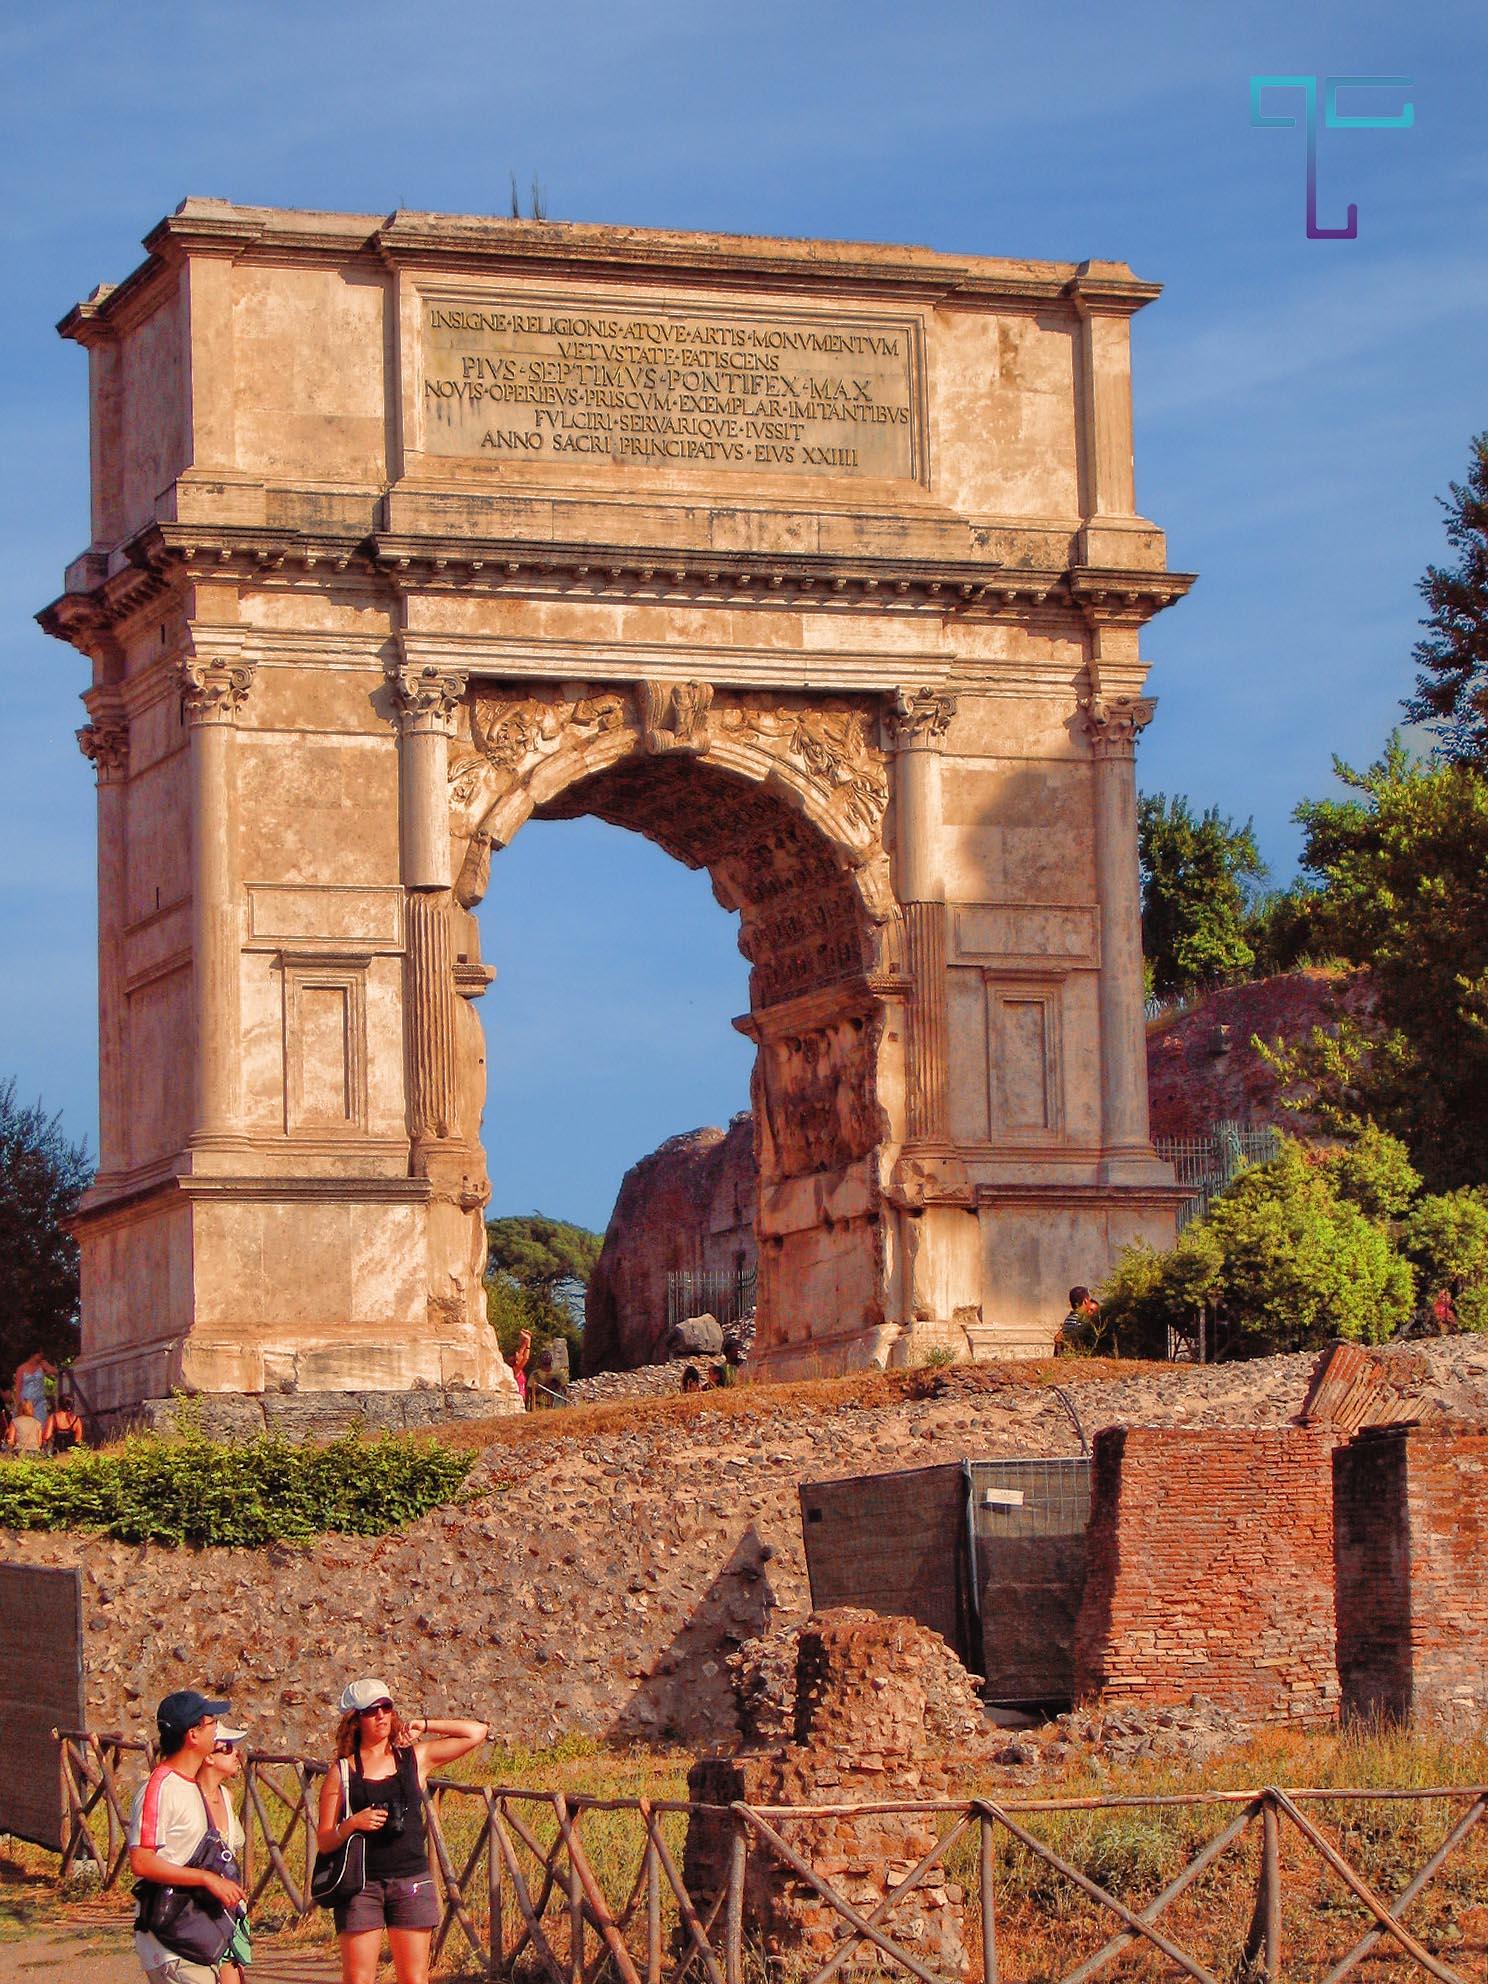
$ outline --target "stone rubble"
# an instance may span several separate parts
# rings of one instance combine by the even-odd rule
[[[482,1714],[509,1739],[539,1746],[571,1730],[654,1741],[733,1742],[739,1730],[728,1656],[810,1611],[798,1500],[799,1483],[948,1461],[1079,1452],[1076,1430],[1054,1390],[1019,1367],[980,1366],[918,1372],[901,1394],[886,1380],[878,1403],[831,1386],[780,1393],[766,1386],[602,1414],[557,1412],[500,1429],[477,1461],[462,1499],[380,1540],[327,1536],[308,1546],[180,1551],[65,1533],[0,1534],[0,1555],[14,1563],[76,1565],[83,1573],[87,1717],[92,1728],[144,1735],[159,1697],[189,1683],[229,1697],[260,1745],[321,1752],[334,1725],[334,1696],[351,1675],[383,1673],[412,1712]],[[1316,1357],[1308,1354],[1232,1366],[1112,1367],[1071,1359],[1059,1376],[1087,1434],[1110,1422],[1156,1425],[1282,1425],[1299,1407]],[[1428,1366],[1428,1389],[1461,1417],[1488,1417],[1488,1340],[1463,1336],[1410,1348]]]

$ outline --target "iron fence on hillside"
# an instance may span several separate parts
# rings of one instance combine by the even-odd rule
[[[1197,1794],[1060,1798],[1019,1795],[783,1807],[600,1797],[432,1778],[425,1797],[431,1860],[441,1904],[434,1954],[464,1944],[486,1977],[532,1977],[548,1984],[747,1984],[779,1968],[757,1944],[749,1903],[764,1875],[816,1898],[840,1927],[834,1946],[799,1963],[800,1984],[823,1984],[861,1961],[932,1984],[997,1984],[1006,1955],[1042,1934],[1040,1974],[1063,1984],[1088,1984],[1129,1951],[1163,1978],[1178,1974],[1201,1984],[1242,1976],[1283,1984],[1292,1940],[1315,1939],[1292,1974],[1338,1984],[1368,1958],[1373,1972],[1422,1971],[1442,1984],[1466,1984],[1443,1953],[1463,1945],[1462,1915],[1483,1893],[1488,1787],[1224,1789]],[[296,1756],[248,1753],[244,1773],[244,1882],[256,1909],[278,1896],[295,1916],[307,1914],[320,1764]],[[109,1888],[126,1874],[127,1774],[142,1775],[148,1759],[144,1744],[87,1732],[59,1732],[61,1784],[68,1821],[62,1873],[88,1860]],[[875,1899],[845,1894],[813,1864],[811,1843],[823,1827],[868,1821],[880,1837],[898,1821],[934,1842]],[[958,1896],[968,1957],[963,1978],[947,1978],[911,1947],[918,1897],[926,1888]],[[692,1892],[683,1873],[685,1827],[698,1816],[725,1827],[728,1850],[716,1892]],[[1315,1940],[1330,1939],[1322,1972]],[[1347,1921],[1336,1888],[1361,1921]]]
[[[1237,1120],[1216,1120],[1207,1135],[1192,1137],[1161,1137],[1154,1140],[1158,1157],[1174,1166],[1177,1183],[1191,1188],[1191,1194],[1178,1213],[1178,1230],[1207,1213],[1211,1200],[1248,1165],[1270,1162],[1280,1151],[1280,1134],[1274,1127]]]
[[[709,1313],[726,1329],[756,1306],[757,1268],[750,1266],[738,1268],[670,1271],[667,1276],[667,1331],[687,1318]]]

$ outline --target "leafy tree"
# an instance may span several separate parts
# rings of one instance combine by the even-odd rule
[[[1259,978],[1294,970],[1308,958],[1316,960],[1327,951],[1319,945],[1318,918],[1319,893],[1305,882],[1297,882],[1285,889],[1258,891],[1251,900],[1242,931],[1253,954],[1253,975]]]
[[[1245,1356],[1305,1348],[1337,1339],[1372,1342],[1391,1336],[1410,1315],[1414,1285],[1411,1264],[1395,1249],[1390,1232],[1340,1193],[1329,1163],[1288,1138],[1275,1160],[1245,1170],[1212,1202],[1207,1217],[1188,1226],[1172,1252],[1162,1257],[1143,1247],[1126,1251],[1102,1293],[1103,1306],[1121,1347],[1159,1355],[1169,1326],[1191,1335],[1199,1306],[1208,1304],[1229,1325],[1235,1347]],[[1397,1172],[1378,1150],[1370,1190],[1379,1195],[1379,1175]],[[1361,1164],[1348,1182],[1363,1182],[1371,1168]]]
[[[535,1345],[559,1336],[567,1341],[575,1365],[581,1344],[581,1331],[563,1297],[562,1283],[586,1285],[598,1260],[602,1237],[574,1224],[539,1214],[507,1217],[487,1222],[488,1250],[487,1312],[504,1355],[511,1356],[522,1330],[530,1330]]]
[[[1426,1300],[1443,1288],[1452,1292],[1457,1319],[1465,1328],[1488,1333],[1488,1193],[1463,1187],[1451,1193],[1428,1196],[1420,1200],[1404,1226],[1403,1248],[1418,1270],[1420,1291]]]
[[[1267,1054],[1292,1091],[1287,1101],[1348,1134],[1372,1119],[1402,1137],[1429,1185],[1444,1190],[1488,1178],[1488,887],[1488,777],[1467,763],[1415,760],[1393,736],[1380,760],[1362,773],[1335,760],[1335,770],[1353,797],[1304,803],[1295,814],[1304,829],[1303,868],[1316,884],[1315,927],[1328,948],[1345,959],[1369,966],[1377,998],[1376,1016]]]
[[[0,1383],[8,1386],[13,1368],[38,1347],[56,1362],[76,1354],[79,1294],[78,1249],[63,1226],[93,1175],[85,1148],[66,1139],[59,1116],[48,1117],[40,1103],[24,1108],[17,1104],[15,1078],[0,1081]]]
[[[1245,934],[1247,890],[1257,888],[1266,876],[1250,822],[1239,828],[1211,808],[1196,817],[1186,797],[1155,794],[1141,797],[1138,816],[1143,946],[1154,992],[1163,997],[1238,976],[1252,967],[1255,957]]]
[[[1473,438],[1467,483],[1449,485],[1452,499],[1441,504],[1447,514],[1446,535],[1460,559],[1454,568],[1429,566],[1417,589],[1430,610],[1424,624],[1430,631],[1413,649],[1418,668],[1416,693],[1404,706],[1409,719],[1427,725],[1437,736],[1444,756],[1488,768],[1488,435],[1487,431]]]

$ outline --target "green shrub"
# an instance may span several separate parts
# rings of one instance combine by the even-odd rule
[[[1353,1151],[1316,1156],[1289,1139],[1273,1161],[1246,1169],[1212,1201],[1208,1215],[1185,1229],[1173,1251],[1162,1256],[1143,1246],[1126,1250],[1100,1297],[1121,1349],[1140,1355],[1161,1356],[1168,1327],[1191,1335],[1200,1306],[1214,1308],[1230,1324],[1237,1348],[1251,1355],[1320,1345],[1337,1338],[1374,1343],[1390,1336],[1410,1315],[1414,1282],[1411,1265],[1396,1249],[1390,1232],[1360,1209],[1354,1195],[1382,1208],[1397,1202],[1402,1185],[1401,1159],[1383,1138],[1353,1160]]]
[[[1421,1295],[1426,1302],[1439,1290],[1451,1289],[1458,1321],[1467,1329],[1488,1333],[1488,1197],[1481,1188],[1461,1188],[1449,1193],[1427,1196],[1420,1200],[1404,1224],[1402,1247],[1419,1272]]]
[[[177,1438],[134,1436],[112,1453],[78,1450],[64,1458],[18,1460],[0,1468],[0,1528],[45,1530],[87,1528],[127,1542],[255,1547],[277,1540],[302,1541],[327,1532],[377,1536],[414,1520],[457,1495],[473,1457],[429,1441],[389,1434],[370,1441],[351,1434],[320,1448],[299,1447],[271,1435],[242,1444],[223,1444],[189,1431]]]
[[[1370,1122],[1352,1139],[1321,1154],[1316,1161],[1339,1198],[1351,1203],[1372,1220],[1387,1221],[1404,1218],[1420,1191],[1423,1183],[1402,1141]]]

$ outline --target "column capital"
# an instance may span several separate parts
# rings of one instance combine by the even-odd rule
[[[118,719],[95,718],[87,725],[77,730],[76,735],[80,750],[92,762],[100,785],[119,782],[127,776],[129,751],[129,730],[121,715]]]
[[[455,714],[468,685],[468,672],[458,668],[414,661],[401,661],[389,674],[397,722],[405,734],[454,734]]]
[[[75,733],[81,752],[93,763],[99,784],[121,782],[128,774],[129,729],[122,698],[117,689],[96,687],[85,695],[84,699],[90,721]]]
[[[1137,735],[1151,722],[1157,706],[1156,699],[1131,696],[1108,697],[1095,693],[1081,700],[1079,708],[1079,723],[1091,746],[1092,754],[1096,759],[1134,758]]]
[[[898,689],[884,712],[883,723],[885,745],[888,750],[941,749],[951,720],[957,709],[957,698],[950,691],[926,688],[912,691]]]
[[[191,624],[188,628],[189,650],[177,663],[182,706],[189,725],[233,725],[256,675],[256,665],[243,659],[242,651],[247,631],[241,628]]]

